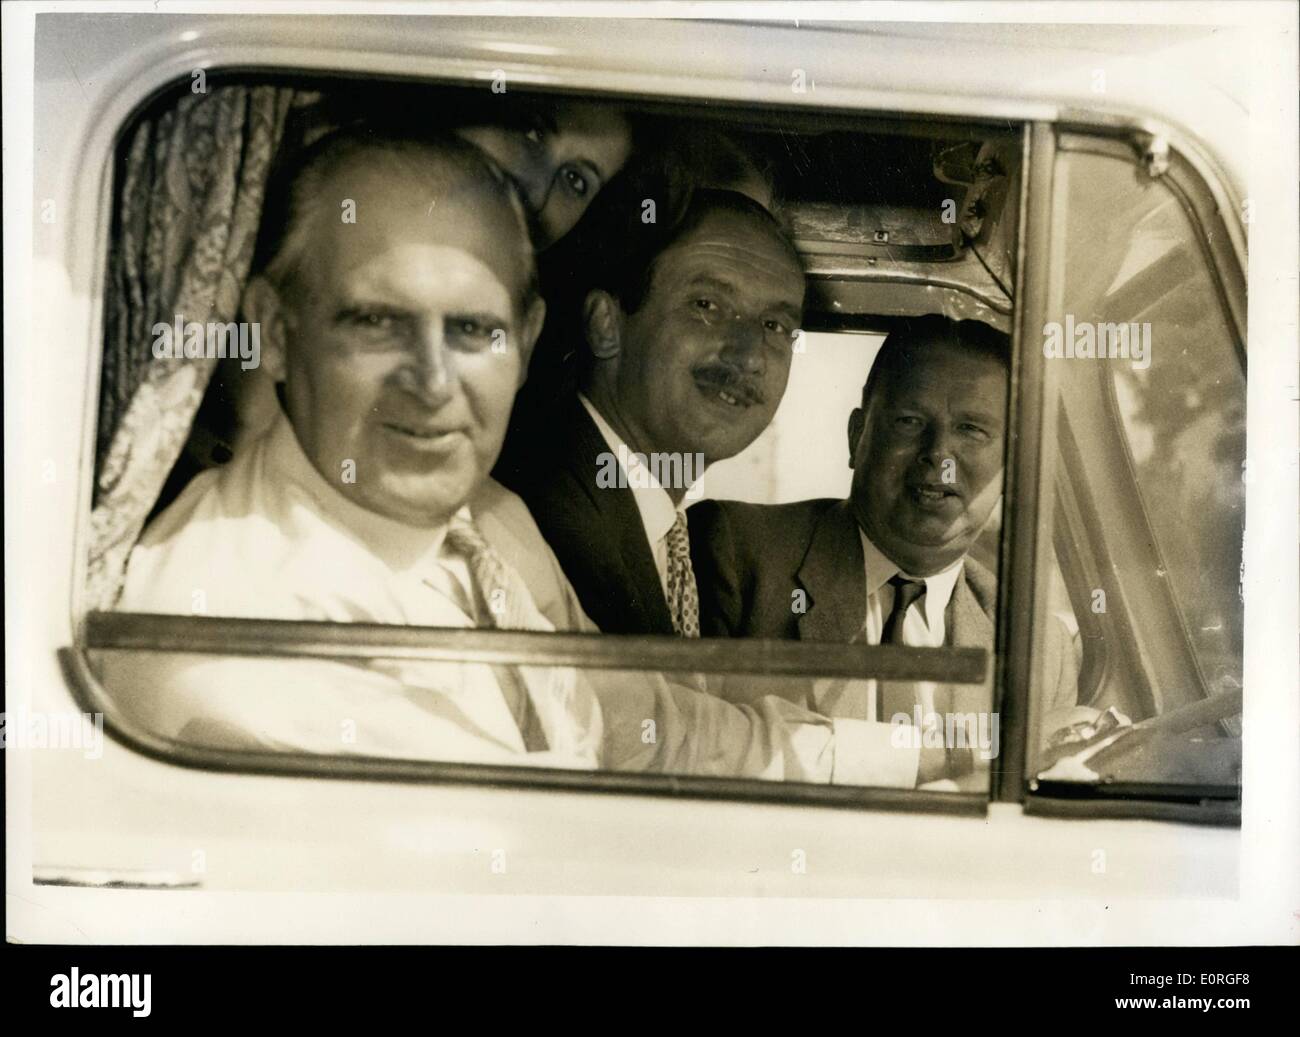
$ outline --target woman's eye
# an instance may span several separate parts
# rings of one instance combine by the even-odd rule
[[[711,299],[701,297],[694,300],[692,304],[696,309],[705,312],[711,312],[718,309]]]
[[[790,334],[789,330],[781,321],[769,319],[764,322],[765,329],[772,332],[788,335]]]
[[[355,323],[368,330],[387,330],[393,326],[393,319],[390,315],[372,312],[358,314],[354,319]]]
[[[454,325],[456,331],[465,336],[475,336],[484,334],[487,332],[480,323],[474,320],[467,319],[458,321]]]
[[[563,172],[565,182],[569,190],[578,197],[585,197],[589,189],[589,184],[585,176],[580,172],[574,169],[565,169]]]

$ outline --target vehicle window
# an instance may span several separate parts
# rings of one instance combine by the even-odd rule
[[[128,740],[189,759],[213,753],[270,754],[421,765],[445,763],[560,771],[776,781],[817,786],[986,794],[991,761],[1000,753],[1000,730],[980,683],[866,681],[850,675],[883,666],[860,649],[767,655],[763,672],[675,671],[530,663],[460,661],[484,654],[431,631],[421,651],[398,654],[388,645],[340,654],[337,646],[311,655],[299,642],[284,654],[264,641],[257,654],[235,655],[213,644],[207,652],[104,650],[91,653],[92,674],[114,709],[116,727]],[[861,723],[878,686],[882,708],[908,716],[909,725]],[[930,731],[912,720],[915,708],[944,715],[951,729]],[[965,653],[958,664],[970,681],[984,669],[978,654]],[[959,740],[963,748],[949,753],[939,739]],[[499,643],[487,651],[492,657],[512,658]],[[738,665],[758,669],[753,655]],[[800,668],[823,676],[799,676]]]
[[[1054,608],[1039,637],[1041,680],[1072,657],[1080,669],[1080,703],[1092,707],[1075,726],[1072,742],[1043,745],[1062,714],[1039,713],[1038,770],[1067,781],[1139,785],[1235,786],[1239,781],[1243,633],[1239,574],[1244,526],[1245,376],[1220,284],[1175,182],[1150,175],[1127,155],[1082,147],[1058,155],[1058,235],[1063,250],[1054,285],[1060,303],[1044,331],[1044,354],[1059,387],[1055,456],[1054,536],[1040,563],[1057,587],[1063,584],[1069,609]]]
[[[258,79],[162,96],[124,129],[117,155],[86,634],[93,690],[123,735],[144,749],[206,765],[282,769],[338,757],[359,777],[378,760],[410,767],[402,775],[504,781],[500,768],[527,767],[516,780],[556,771],[578,785],[610,774],[746,780],[984,798],[1001,739],[993,692],[1001,524],[1022,130],[1016,127],[665,105],[515,92],[508,119],[482,88]],[[1072,671],[1062,670],[1051,701],[1075,700]],[[631,466],[653,470],[648,504]]]

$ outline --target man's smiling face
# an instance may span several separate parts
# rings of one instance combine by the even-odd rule
[[[636,450],[704,454],[707,464],[731,457],[747,447],[770,423],[786,388],[792,353],[792,336],[801,321],[805,277],[792,250],[771,224],[753,215],[717,209],[655,260],[650,286],[640,308],[623,319],[619,351],[610,373],[613,388],[606,402],[617,414],[608,415]]]
[[[1008,372],[998,361],[947,343],[917,348],[908,362],[895,362],[873,387],[866,411],[855,410],[850,420],[849,435],[854,473],[850,500],[859,523],[874,545],[912,576],[927,576],[943,570],[967,552],[986,523],[1002,491]]]
[[[427,179],[372,156],[361,156],[333,174],[320,189],[325,202],[311,229],[303,270],[278,297],[284,348],[275,349],[273,374],[285,383],[285,406],[299,442],[319,474],[356,503],[383,516],[414,526],[444,522],[472,493],[495,462],[541,315],[536,306],[526,314],[522,305],[528,268],[519,251],[529,249],[520,221],[499,191],[476,183],[461,170],[440,190]],[[356,224],[339,221],[337,197],[356,201]],[[355,482],[342,478],[350,466]]]

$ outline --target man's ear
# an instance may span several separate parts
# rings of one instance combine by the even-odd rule
[[[607,360],[616,357],[621,350],[621,340],[624,318],[622,308],[610,293],[600,289],[594,289],[587,295],[584,305],[584,326],[588,347],[597,359]]]
[[[285,381],[287,366],[288,315],[280,292],[266,277],[259,275],[252,278],[245,287],[240,309],[249,321],[258,325],[262,366],[276,383]]]
[[[520,337],[520,351],[521,362],[519,376],[519,387],[523,386],[529,371],[531,354],[544,325],[546,314],[546,305],[541,295],[536,295],[530,304],[521,326]]]
[[[857,448],[865,427],[865,413],[861,407],[855,407],[849,416],[848,425],[849,465],[852,470],[855,466],[854,461],[857,452]]]

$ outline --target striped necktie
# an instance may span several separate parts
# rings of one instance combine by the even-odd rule
[[[466,559],[478,598],[478,625],[507,630],[540,630],[553,632],[554,628],[538,611],[523,580],[487,542],[475,525],[464,517],[456,516],[449,527],[446,537],[446,548]],[[500,664],[492,666],[528,752],[545,751],[548,744],[527,680],[518,666]],[[549,675],[552,680],[564,678],[552,668]]]

